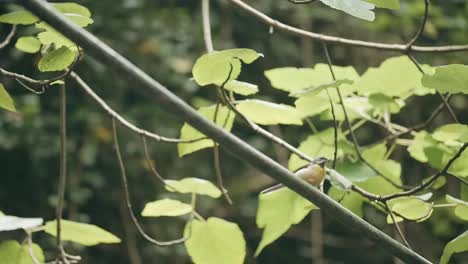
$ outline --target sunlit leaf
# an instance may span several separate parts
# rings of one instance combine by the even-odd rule
[[[428,74],[423,76],[421,81],[424,86],[436,89],[437,90],[442,93],[461,93],[468,94],[468,65],[453,64],[451,65],[442,66],[436,68],[433,75]]]
[[[10,13],[4,14],[0,16],[0,23],[14,24],[23,25],[29,25],[35,23],[40,20],[39,19],[39,18],[35,16],[30,12],[28,11],[23,10],[19,11],[15,11]]]
[[[264,55],[250,49],[230,49],[228,50],[218,51],[206,54],[197,59],[192,70],[193,77],[198,84],[202,86],[210,84],[215,84],[219,85],[226,81],[232,66],[232,71],[230,76],[230,80],[233,80],[237,78],[241,70],[241,62],[249,64],[256,60],[259,57]]]
[[[53,6],[61,12],[65,14],[75,14],[87,17],[91,17],[91,13],[88,8],[87,8],[76,3],[72,3],[70,2],[68,3],[54,3]]]
[[[245,95],[245,96],[257,93],[258,91],[258,86],[254,84],[239,81],[235,80],[230,80],[224,87],[225,89],[241,95]]]
[[[456,204],[454,211],[455,215],[461,219],[465,221],[468,221],[468,202],[456,198],[449,195],[446,195],[446,198],[447,202],[454,204]]]
[[[440,264],[448,264],[451,257],[454,253],[458,253],[468,251],[468,231],[466,231],[451,241],[445,246],[440,262]]]
[[[283,188],[268,193],[260,194],[256,220],[258,227],[264,229],[261,242],[260,243],[256,250],[255,255],[258,256],[265,247],[277,239],[289,229],[291,225],[299,223],[312,209],[318,209],[312,203],[288,188]]]
[[[269,80],[273,88],[289,92],[294,92],[299,90],[318,87],[332,84],[342,87],[346,87],[349,82],[357,80],[359,76],[355,69],[351,66],[344,67],[338,66],[333,66],[333,70],[337,77],[337,84],[333,79],[329,68],[327,64],[317,64],[312,68],[297,68],[291,67],[277,68],[265,71],[265,75]]]
[[[310,88],[303,89],[290,93],[290,96],[297,97],[309,96],[318,94],[322,91],[332,87],[334,88],[339,87],[344,84],[348,84],[349,85],[353,83],[353,81],[346,79],[342,80],[339,80],[317,86]]]
[[[42,225],[44,219],[40,218],[23,218],[14,216],[10,216],[0,215],[0,231],[10,231],[20,229],[29,229]]]
[[[375,17],[375,13],[372,10],[374,9],[374,5],[364,1],[358,0],[345,0],[347,1],[339,0],[319,0],[323,3],[331,7],[342,11],[359,18],[370,21],[374,21]]]
[[[38,69],[43,72],[55,71],[59,71],[64,70],[72,64],[75,59],[76,54],[72,51],[66,47],[62,47],[58,49],[47,53],[40,59],[38,65]]]
[[[395,9],[400,9],[400,5],[399,0],[365,0],[365,1],[375,5],[376,7],[383,8],[392,9],[397,10]]]
[[[283,124],[298,125],[302,125],[301,117],[298,111],[294,107],[287,105],[281,104],[277,104],[265,101],[257,100],[241,100],[236,105],[237,110],[247,117],[249,119],[258,124],[265,125]]]
[[[29,246],[25,244],[21,246],[17,241],[13,240],[9,240],[1,243],[0,246],[0,259],[2,264],[35,264],[30,254],[29,250]],[[45,259],[42,249],[37,244],[33,243],[32,246],[32,250],[34,255],[37,260],[43,263]]]
[[[178,216],[186,214],[192,212],[192,206],[188,204],[181,202],[177,200],[167,199],[163,199],[152,202],[146,204],[141,214],[146,217],[172,216]]]
[[[41,46],[41,43],[36,37],[30,36],[26,37],[22,37],[18,39],[15,45],[15,48],[21,51],[28,53],[36,53],[40,50]]]
[[[67,220],[61,220],[61,236],[62,240],[74,242],[86,246],[92,246],[103,243],[105,244],[110,243],[119,243],[122,241],[120,239],[111,233],[97,226],[89,224],[76,222]],[[45,228],[45,232],[53,236],[56,236],[57,224],[55,220],[46,223]]]
[[[355,214],[362,218],[364,215],[363,204],[367,200],[357,193],[352,191],[347,191],[341,190],[333,186],[329,189],[328,195],[335,200],[340,202],[341,205],[350,210]]]
[[[419,220],[426,217],[432,213],[433,209],[431,204],[424,201],[418,198],[419,197],[410,196],[406,197],[399,198],[395,200],[391,209],[394,212],[408,220]]]
[[[353,84],[360,94],[367,95],[379,93],[390,97],[397,96],[404,99],[411,95],[423,95],[434,92],[433,90],[426,88],[421,85],[421,79],[422,75],[410,59],[406,56],[401,56],[399,57],[393,57],[386,60],[378,67],[371,67],[362,75],[360,80],[357,81]],[[431,70],[426,66],[422,66],[426,70]]]
[[[195,142],[189,143],[178,143],[178,152],[180,157],[181,157],[201,149],[212,147],[214,146],[213,140],[209,139],[203,139]],[[233,125],[235,114],[226,107],[224,106],[219,106],[218,112],[216,120],[216,124],[221,127],[223,127],[226,131],[230,131]],[[180,139],[185,140],[193,140],[203,138],[207,137],[206,136],[185,122],[181,129],[180,134]],[[214,120],[216,105],[213,105],[208,107],[201,107],[198,111],[201,115],[211,120]]]
[[[384,113],[390,113],[395,114],[399,112],[400,110],[405,104],[403,100],[397,98],[393,98],[383,94],[379,93],[375,94],[371,94],[369,97],[368,102],[381,112]]]
[[[168,186],[165,188],[169,191],[173,191],[183,193],[194,193],[202,195],[206,195],[215,198],[221,197],[221,191],[214,184],[209,181],[203,179],[195,178],[185,178],[181,180],[167,180],[165,181]]]
[[[433,138],[439,141],[447,143],[449,141],[455,141],[459,142],[464,143],[468,142],[468,125],[458,124],[449,124],[440,127],[436,129],[432,135]]]
[[[243,264],[246,254],[246,243],[243,234],[238,225],[219,218],[212,217],[204,221],[194,220],[187,224],[185,230],[185,237],[189,238],[184,242],[188,253],[195,264],[217,264],[221,263],[226,264]]]
[[[13,100],[4,87],[0,82],[0,107],[13,112],[16,112],[16,108],[15,108]]]

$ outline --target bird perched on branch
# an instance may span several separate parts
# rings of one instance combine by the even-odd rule
[[[319,157],[314,159],[309,163],[302,167],[298,169],[294,172],[295,176],[296,176],[304,180],[313,186],[319,186],[322,191],[323,181],[327,172],[326,171],[325,165],[328,160],[326,157]],[[284,186],[283,184],[279,184],[268,188],[262,191],[261,193],[267,193],[283,188]]]

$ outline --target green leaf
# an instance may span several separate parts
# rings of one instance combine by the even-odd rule
[[[102,243],[119,243],[122,241],[120,239],[111,233],[97,226],[89,224],[76,222],[67,220],[61,220],[61,236],[62,240],[74,242],[86,246],[93,246]],[[46,223],[44,231],[49,234],[56,237],[57,225],[55,220]]]
[[[36,37],[30,36],[26,37],[22,37],[18,39],[15,45],[16,49],[17,49],[26,53],[36,53],[40,50],[41,46],[41,43]]]
[[[313,87],[309,88],[302,89],[297,91],[294,91],[289,95],[295,97],[299,97],[315,95],[329,88],[336,88],[341,86],[342,85],[346,84],[350,85],[353,84],[353,80],[344,79],[342,80],[332,81],[332,82]]]
[[[383,94],[379,93],[375,94],[371,94],[368,99],[368,102],[372,105],[378,110],[383,113],[390,113],[395,114],[399,112],[400,110],[405,104],[403,100],[397,98],[393,98]]]
[[[399,198],[394,200],[393,206],[391,207],[392,211],[405,218],[409,220],[419,220],[425,218],[431,214],[433,210],[432,205],[423,201],[417,197],[413,196],[405,197]]]
[[[50,45],[54,44],[57,48],[64,47],[73,47],[75,44],[70,40],[61,34],[56,31],[52,29],[38,34],[37,37],[39,40],[43,45]]]
[[[468,150],[466,149],[465,149],[458,159],[454,162],[448,171],[453,174],[458,176],[461,177],[467,178],[468,176],[468,163],[466,162],[468,159]],[[454,152],[450,154],[446,154],[444,162],[448,162],[448,161],[454,154]]]
[[[258,124],[265,125],[284,124],[297,125],[302,125],[301,117],[298,111],[294,107],[287,105],[281,104],[277,104],[265,101],[257,100],[241,100],[236,105],[237,110],[249,119],[254,122]]]
[[[29,229],[42,225],[44,219],[40,218],[23,218],[14,216],[10,216],[0,215],[0,231],[10,231],[20,229]]]
[[[420,80],[422,75],[410,59],[406,56],[402,56],[398,57],[393,57],[385,60],[378,68],[370,67],[353,86],[357,89],[360,94],[364,95],[377,94],[379,93],[391,97],[397,96],[403,99],[412,95],[424,95],[429,93],[433,93],[433,90],[423,87]],[[429,69],[426,65],[422,67],[427,71]]]
[[[377,176],[375,172],[363,162],[357,161],[359,162],[352,162],[338,163],[336,167],[336,170],[341,172],[341,174],[345,175],[347,179],[351,180],[353,182],[361,182],[365,181],[370,178],[375,177]]]
[[[259,206],[257,212],[256,222],[258,227],[264,229],[261,241],[255,252],[255,256],[258,256],[265,247],[273,242],[277,239],[289,229],[291,225],[299,223],[312,209],[316,209],[318,208],[309,201],[291,190],[287,188],[283,188],[268,193],[260,194],[259,197]]]
[[[328,97],[324,94],[320,94],[315,96],[302,97],[295,101],[295,105],[297,110],[303,118],[307,117],[314,116],[321,113],[330,108],[330,105]],[[334,110],[338,109],[336,106]]]
[[[434,75],[427,74],[422,77],[421,81],[424,86],[431,88],[433,88],[442,93],[461,93],[468,94],[468,65],[452,64],[450,65],[436,67]]]
[[[310,157],[314,157],[321,156],[326,157],[332,159],[334,155],[334,128],[329,128],[319,132],[310,136],[299,145],[298,149],[302,152]],[[288,168],[292,171],[296,170],[307,163],[307,162],[301,159],[295,154],[291,154],[288,164]],[[338,142],[339,146],[337,156],[338,158],[342,157],[346,148],[349,144],[344,137],[340,130],[338,136]]]
[[[246,243],[242,232],[237,224],[229,222],[219,218],[212,217],[204,221],[194,220],[187,224],[185,230],[185,237],[190,237],[185,241],[185,245],[190,256],[195,264],[217,264],[221,263],[226,264],[243,264],[246,254]]]
[[[13,100],[8,93],[2,84],[0,82],[0,107],[13,112],[16,112],[16,108],[15,108]]]
[[[323,3],[335,9],[340,10],[353,16],[362,19],[370,21],[374,21],[375,17],[375,13],[372,10],[374,9],[374,5],[364,1],[360,0],[348,0],[344,1],[340,0],[319,0]]]
[[[181,180],[167,180],[165,181],[168,186],[166,188],[167,190],[172,192],[187,193],[194,193],[202,195],[206,195],[215,198],[221,197],[221,191],[214,184],[209,181],[203,179],[195,178],[185,178]]]
[[[196,61],[192,71],[193,76],[195,80],[199,85],[204,86],[210,84],[222,84],[227,78],[231,69],[232,64],[232,71],[230,76],[230,80],[236,79],[240,73],[241,69],[241,61],[244,63],[249,64],[256,60],[259,57],[263,55],[251,49],[228,49],[230,50],[218,51],[203,55]]]
[[[391,9],[395,10],[400,9],[400,5],[399,0],[365,0],[365,1],[375,5],[376,7],[383,8]]]
[[[254,84],[239,81],[235,80],[230,80],[224,87],[225,89],[244,96],[250,95],[254,94],[258,92],[258,86]]]
[[[456,216],[465,221],[468,221],[468,202],[458,199],[449,195],[446,195],[446,198],[447,202],[454,204],[458,204],[455,207],[454,212]]]
[[[435,130],[432,136],[434,139],[439,141],[444,142],[449,145],[451,145],[446,142],[452,142],[452,145],[455,140],[455,142],[454,146],[455,145],[460,145],[455,143],[457,142],[461,143],[465,143],[468,142],[468,125],[458,124],[449,124],[440,127]]]
[[[39,21],[39,18],[35,16],[30,12],[23,10],[19,11],[15,11],[10,13],[4,14],[0,16],[0,23],[14,24],[21,25],[28,25],[33,24]]]
[[[152,202],[146,204],[141,214],[146,217],[172,216],[177,216],[184,215],[188,213],[192,212],[192,206],[188,204],[175,200],[169,199],[163,199]]]
[[[359,76],[355,69],[351,66],[344,67],[338,66],[332,66],[333,69],[338,79],[336,83],[334,81],[330,72],[330,70],[327,64],[316,64],[314,68],[297,68],[291,67],[277,68],[265,71],[265,75],[269,80],[273,88],[274,88],[288,92],[293,92],[304,89],[318,87],[332,84],[340,86],[342,88],[349,86],[347,83],[357,80]]]
[[[20,245],[17,241],[13,240],[9,240],[0,244],[0,259],[2,262],[2,264],[35,264],[30,254],[28,245]],[[33,243],[32,246],[33,253],[37,260],[43,263],[45,259],[42,249],[37,244]]]
[[[458,253],[468,251],[468,231],[465,231],[465,232],[451,241],[445,246],[440,262],[440,264],[448,264],[451,257],[454,253]]]
[[[214,144],[212,139],[203,139],[195,142],[189,143],[178,143],[178,152],[180,157],[182,157],[193,152],[206,148],[213,147]],[[223,106],[219,106],[218,113],[216,123],[218,126],[223,127],[226,131],[230,131],[232,128],[235,116],[234,112],[230,111],[227,107]],[[193,140],[202,138],[206,137],[206,136],[185,122],[181,129],[180,134],[180,139],[185,140]],[[208,107],[201,107],[198,111],[201,115],[211,120],[214,120],[216,105],[213,105]]]
[[[78,4],[69,2],[70,3],[56,3],[52,5],[61,12],[65,14],[75,14],[87,17],[91,17],[91,13],[88,8],[85,7]]]
[[[348,97],[343,99],[349,119],[352,123],[355,119],[361,119],[365,116],[370,116],[369,112],[373,109],[371,103],[370,105],[367,97],[354,96],[352,97]],[[341,121],[345,121],[345,116],[343,111],[341,105],[335,103],[335,114],[336,120]],[[320,118],[323,120],[333,120],[333,115],[330,107],[326,111],[321,113]],[[328,102],[328,97],[327,100]]]
[[[38,69],[43,72],[58,71],[64,70],[68,67],[74,62],[76,54],[65,46],[47,53],[40,60],[38,64]]]

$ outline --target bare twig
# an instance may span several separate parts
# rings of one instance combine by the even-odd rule
[[[386,202],[384,203],[386,211],[388,212],[391,217],[393,223],[399,235],[406,246],[411,249],[411,247],[403,233],[401,229],[396,220],[393,212],[388,205],[388,202]]]
[[[427,20],[429,13],[430,4],[429,0],[424,0],[425,7],[424,12],[424,14],[420,26],[414,36],[410,39],[406,45],[406,52],[410,52],[415,42],[417,41],[424,31]]]
[[[25,230],[27,235],[28,251],[32,261],[33,261],[34,264],[40,264],[40,262],[35,255],[33,248],[32,231],[30,230]]]
[[[154,165],[154,163],[150,157],[146,140],[146,137],[143,135],[141,135],[141,138],[144,150],[144,153],[147,164],[155,177],[165,185],[167,185],[165,180],[161,175],[156,169]]]
[[[338,149],[338,128],[336,116],[334,106],[334,104],[329,92],[329,91],[328,87],[326,90],[327,96],[328,97],[331,109],[332,117],[333,117],[334,135],[334,152],[333,157],[332,168],[335,169],[336,165]],[[335,79],[333,70],[330,68],[330,71],[333,77],[333,79]],[[329,67],[332,67],[331,66],[329,63]],[[349,129],[352,130],[352,128]]]
[[[114,147],[121,174],[122,186],[124,194],[125,201],[127,206],[128,212],[135,226],[141,235],[149,242],[159,246],[169,246],[182,243],[186,240],[185,236],[179,239],[168,241],[160,241],[153,238],[145,232],[140,224],[133,211],[131,203],[126,173],[125,170],[125,166],[121,155],[120,148],[117,135],[117,129],[116,122],[115,118],[112,118],[112,127],[114,142]]]
[[[197,139],[189,140],[184,140],[172,138],[161,136],[156,134],[140,128],[134,125],[128,121],[118,113],[114,110],[101,98],[95,93],[92,89],[79,75],[74,72],[73,71],[70,75],[71,78],[74,79],[79,86],[81,88],[106,112],[124,126],[136,133],[155,140],[160,141],[171,143],[191,143],[206,139],[206,137]]]
[[[458,119],[456,116],[456,115],[448,102],[444,96],[438,91],[436,91],[437,95],[441,98],[442,102],[452,118],[456,123],[459,123]],[[420,72],[424,75],[425,73],[421,66],[416,59],[411,53],[407,53],[407,55]]]
[[[203,34],[204,38],[205,46],[207,53],[210,53],[214,51],[211,33],[210,14],[210,0],[202,0],[201,6],[203,25]]]
[[[58,189],[58,201],[56,209],[56,239],[57,247],[59,251],[59,261],[63,261],[64,263],[68,263],[67,257],[64,252],[63,244],[61,238],[61,221],[62,219],[66,185],[67,169],[67,150],[66,146],[67,142],[67,133],[66,125],[67,121],[66,114],[66,89],[65,85],[61,85],[59,92],[60,112],[60,169]]]
[[[16,25],[12,25],[12,27],[10,31],[6,37],[1,43],[0,41],[0,49],[2,49],[8,45],[10,43],[16,32]]]
[[[391,51],[405,52],[407,48],[407,45],[401,44],[388,44],[375,42],[371,42],[351,39],[336,37],[317,33],[300,29],[280,22],[255,9],[241,0],[230,0],[231,3],[245,11],[260,21],[268,25],[269,26],[293,35],[305,37],[328,43],[340,44],[350,46],[367,48]],[[436,53],[441,52],[447,52],[468,51],[468,45],[451,45],[449,46],[412,46],[411,51],[416,52]]]

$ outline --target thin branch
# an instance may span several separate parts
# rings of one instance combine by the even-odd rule
[[[30,230],[25,230],[25,231],[27,235],[28,251],[32,261],[33,261],[34,264],[40,264],[40,262],[35,255],[33,248],[32,231]]]
[[[414,36],[410,39],[406,45],[406,52],[410,52],[415,42],[417,41],[424,31],[427,20],[429,13],[430,4],[429,0],[424,0],[425,8],[423,17],[420,26]]]
[[[231,3],[250,14],[258,20],[269,26],[293,35],[310,38],[319,41],[329,43],[340,44],[350,46],[367,48],[391,51],[406,52],[407,46],[403,44],[388,44],[375,42],[371,42],[351,39],[336,37],[317,33],[300,29],[280,22],[255,9],[249,5],[240,0],[230,0]],[[468,45],[451,45],[449,46],[412,46],[411,51],[416,52],[436,53],[439,52],[447,52],[468,51]]]
[[[0,68],[0,73],[7,77],[13,78],[17,81],[24,87],[32,92],[37,94],[41,94],[45,92],[46,88],[48,88],[53,82],[57,81],[62,80],[70,74],[77,63],[81,59],[82,55],[80,49],[78,54],[72,64],[60,74],[55,77],[48,79],[42,80],[34,79],[25,75],[20,74],[13,72]],[[35,85],[40,87],[40,92],[34,89],[25,84],[25,82],[31,85]]]
[[[467,180],[463,178],[448,172],[444,172],[446,173],[444,174],[452,177],[464,184],[467,185],[468,185],[468,181]]]
[[[191,143],[206,139],[206,137],[197,139],[188,140],[184,140],[172,138],[161,136],[156,134],[140,128],[134,125],[128,121],[118,113],[114,110],[101,98],[95,93],[92,89],[79,75],[73,72],[69,76],[74,80],[75,80],[79,87],[83,90],[106,112],[113,118],[114,118],[120,123],[135,133],[155,140],[160,141],[171,143]]]
[[[124,198],[127,206],[128,212],[135,226],[141,235],[149,242],[159,246],[169,246],[182,243],[186,240],[185,236],[179,239],[168,241],[160,241],[153,238],[146,233],[143,229],[135,215],[132,208],[132,204],[131,204],[129,191],[125,167],[121,154],[117,134],[116,118],[112,118],[112,128],[114,143],[114,148],[121,174],[122,186],[124,194]]]
[[[10,31],[6,37],[0,44],[0,49],[2,49],[8,45],[10,43],[16,32],[16,27],[17,27],[16,25],[12,25],[12,27]]]
[[[384,196],[379,199],[379,200],[383,202],[400,197],[409,196],[414,194],[425,189],[433,184],[438,177],[442,175],[446,175],[448,171],[452,165],[461,155],[468,146],[468,143],[465,143],[448,162],[442,170],[441,170],[431,177],[426,181],[412,189],[407,191],[397,193]]]
[[[213,157],[215,173],[217,179],[218,185],[218,186],[223,194],[224,197],[228,203],[228,204],[232,205],[233,204],[232,200],[229,195],[227,190],[224,186],[223,178],[222,174],[220,161],[219,146],[216,141],[212,140],[213,146]],[[217,123],[218,115],[219,113],[220,103],[217,103],[216,106],[213,121],[215,123]],[[221,86],[222,88],[229,81],[231,72],[230,71],[229,75],[226,80],[225,80]],[[229,117],[229,115],[228,115],[225,121],[226,122],[228,121]]]
[[[388,182],[398,188],[403,189],[406,187],[400,185],[396,183],[391,179],[382,173],[365,159],[362,155],[358,142],[353,130],[352,131],[352,126],[348,116],[347,112],[341,92],[339,88],[335,87],[337,92],[343,113],[344,114],[345,122],[350,132],[351,137],[356,153],[361,161],[363,162],[376,173],[386,180]],[[336,81],[336,77],[333,70],[331,58],[328,49],[326,42],[322,42],[324,52],[333,80]]]
[[[214,51],[211,33],[210,12],[210,0],[202,0],[201,7],[203,27],[203,34],[205,45],[205,46],[207,53],[210,53]]]
[[[440,92],[436,90],[437,95],[441,98],[442,102],[452,118],[456,123],[459,123],[458,119],[456,115],[448,102],[445,98]],[[424,75],[425,73],[421,66],[416,59],[411,53],[407,53],[407,55],[420,72]]]
[[[329,92],[329,90],[327,87],[326,91],[328,99],[330,104],[332,116],[333,117],[334,135],[334,152],[333,157],[332,168],[335,169],[336,165],[338,150],[338,128],[336,116],[334,106],[334,104]],[[331,73],[334,79],[334,74],[332,69],[330,68],[330,70]],[[329,67],[332,67],[331,66],[329,63]],[[351,127],[350,130],[352,129]]]
[[[61,237],[61,220],[62,220],[66,186],[67,168],[67,131],[66,126],[67,122],[66,113],[66,89],[65,85],[61,85],[59,92],[60,116],[60,168],[58,190],[58,201],[56,209],[56,239],[57,247],[59,251],[59,261],[63,261],[64,263],[68,263],[67,257],[64,253],[63,243]]]
[[[155,177],[165,185],[167,185],[166,181],[156,169],[153,162],[150,157],[147,144],[145,135],[141,135],[141,138],[144,150],[144,154],[147,164]]]
[[[391,217],[393,223],[400,237],[403,241],[406,246],[410,249],[411,249],[411,247],[403,233],[397,221],[396,220],[393,212],[388,205],[388,202],[386,202],[384,203],[386,211],[388,212]]]

